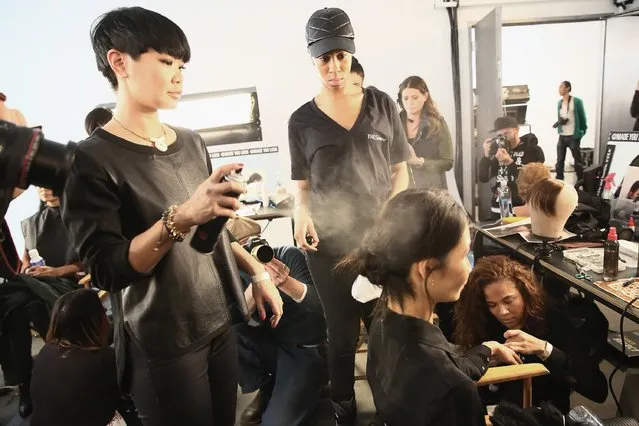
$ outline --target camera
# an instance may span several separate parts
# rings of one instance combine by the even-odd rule
[[[247,251],[257,260],[262,263],[268,263],[273,259],[274,255],[274,251],[267,241],[259,236],[250,236],[243,246],[246,251]]]
[[[508,149],[507,139],[503,136],[499,136],[492,139],[491,140],[491,144],[489,150],[489,159],[491,160],[495,159],[496,154],[500,148],[507,149]]]
[[[38,128],[30,128],[17,126],[9,122],[0,120],[0,212],[2,220],[2,227],[0,231],[1,250],[5,261],[0,263],[0,277],[8,278],[14,275],[13,266],[20,263],[4,217],[13,196],[14,187],[27,189],[30,185],[34,185],[51,189],[58,195],[62,193],[71,166],[74,158],[77,145],[71,141],[65,145],[45,139],[42,131]]]
[[[553,124],[553,128],[556,128],[561,125],[562,126],[568,123],[569,119],[564,117],[561,117]]]

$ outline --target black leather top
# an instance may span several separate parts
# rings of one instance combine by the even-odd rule
[[[219,272],[211,256],[197,253],[189,245],[190,235],[181,243],[176,243],[150,274],[141,274],[133,270],[127,258],[131,240],[159,220],[163,211],[171,205],[183,203],[210,174],[211,164],[204,142],[198,134],[189,130],[176,128],[177,139],[164,154],[152,147],[137,145],[99,129],[79,145],[63,198],[63,217],[65,225],[71,233],[82,262],[89,270],[95,285],[111,293],[114,315],[119,373],[123,372],[121,362],[124,355],[122,341],[124,325],[149,358],[164,359],[177,356],[205,342],[228,326],[230,318]]]

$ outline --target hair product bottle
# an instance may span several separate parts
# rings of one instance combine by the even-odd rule
[[[604,244],[604,256],[603,277],[604,281],[612,281],[617,279],[618,272],[619,250],[619,244],[617,240],[616,227],[610,227],[609,233],[607,239]]]

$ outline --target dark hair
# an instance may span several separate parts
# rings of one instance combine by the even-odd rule
[[[630,199],[630,198],[637,199],[638,196],[636,195],[633,197],[630,196],[638,190],[639,190],[639,179],[632,184],[632,185],[628,193],[627,198]]]
[[[524,328],[529,331],[535,336],[542,337],[546,331],[546,324],[545,315],[547,303],[547,297],[543,288],[529,268],[516,261],[504,255],[482,257],[475,265],[470,275],[467,283],[454,309],[454,318],[455,328],[453,336],[454,342],[467,349],[475,346],[485,341],[494,339],[493,332],[500,322],[491,314],[485,299],[484,289],[489,285],[502,281],[509,281],[515,284],[524,301],[525,309]]]
[[[429,125],[427,129],[426,138],[428,139],[436,133],[437,133],[442,129],[443,118],[436,105],[425,81],[420,76],[410,76],[401,83],[399,87],[398,97],[397,101],[401,109],[405,111],[402,98],[402,93],[405,89],[410,88],[417,89],[423,94],[429,93],[429,96],[424,105],[422,113],[425,114]]]
[[[544,179],[531,186],[528,192],[527,202],[531,208],[534,208],[543,212],[548,216],[552,216],[555,214],[555,210],[557,199],[564,186],[564,184],[560,181],[552,179]]]
[[[106,314],[96,291],[91,289],[78,289],[65,294],[58,299],[54,305],[48,333],[46,339],[47,343],[55,343],[61,346],[83,349],[100,349],[108,346],[108,337],[109,333]]]
[[[111,120],[113,116],[111,110],[101,107],[97,107],[90,111],[87,115],[85,119],[85,128],[86,132],[90,135],[98,128],[103,126]]]
[[[355,73],[357,74],[363,78],[365,78],[365,73],[363,67],[360,62],[359,62],[355,56],[352,56],[352,61],[350,73]]]
[[[560,84],[562,84],[567,88],[570,93],[572,89],[571,83],[568,81],[564,81]]]
[[[2,102],[6,101],[7,98],[5,94],[1,92],[0,93],[0,101]]]
[[[408,280],[410,269],[413,264],[425,259],[436,259],[443,262],[451,250],[456,247],[469,223],[465,212],[445,190],[432,189],[408,189],[398,194],[388,201],[374,224],[367,232],[359,248],[348,255],[338,264],[338,268],[345,269],[366,277],[373,283],[382,287],[382,302],[390,297],[402,306],[406,298],[415,296],[414,290]]]
[[[152,50],[162,54],[167,54],[186,63],[190,60],[191,53],[189,43],[182,29],[168,18],[156,12],[139,7],[123,7],[111,11],[99,17],[93,25],[90,34],[98,69],[109,81],[113,89],[117,89],[117,79],[107,60],[107,51],[114,49],[129,55],[134,59],[138,59],[140,55]]]

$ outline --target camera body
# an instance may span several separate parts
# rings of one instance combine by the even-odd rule
[[[562,126],[568,123],[569,119],[564,117],[561,117],[553,124],[553,128],[556,128],[561,125]]]
[[[260,236],[255,236],[249,237],[243,246],[245,250],[251,254],[255,259],[262,263],[267,263],[271,261],[274,257],[274,251],[267,241]]]
[[[508,150],[508,144],[507,139],[503,136],[498,136],[492,139],[491,138],[491,143],[489,151],[489,157],[491,160],[495,159],[496,154],[500,148],[502,148]]]

